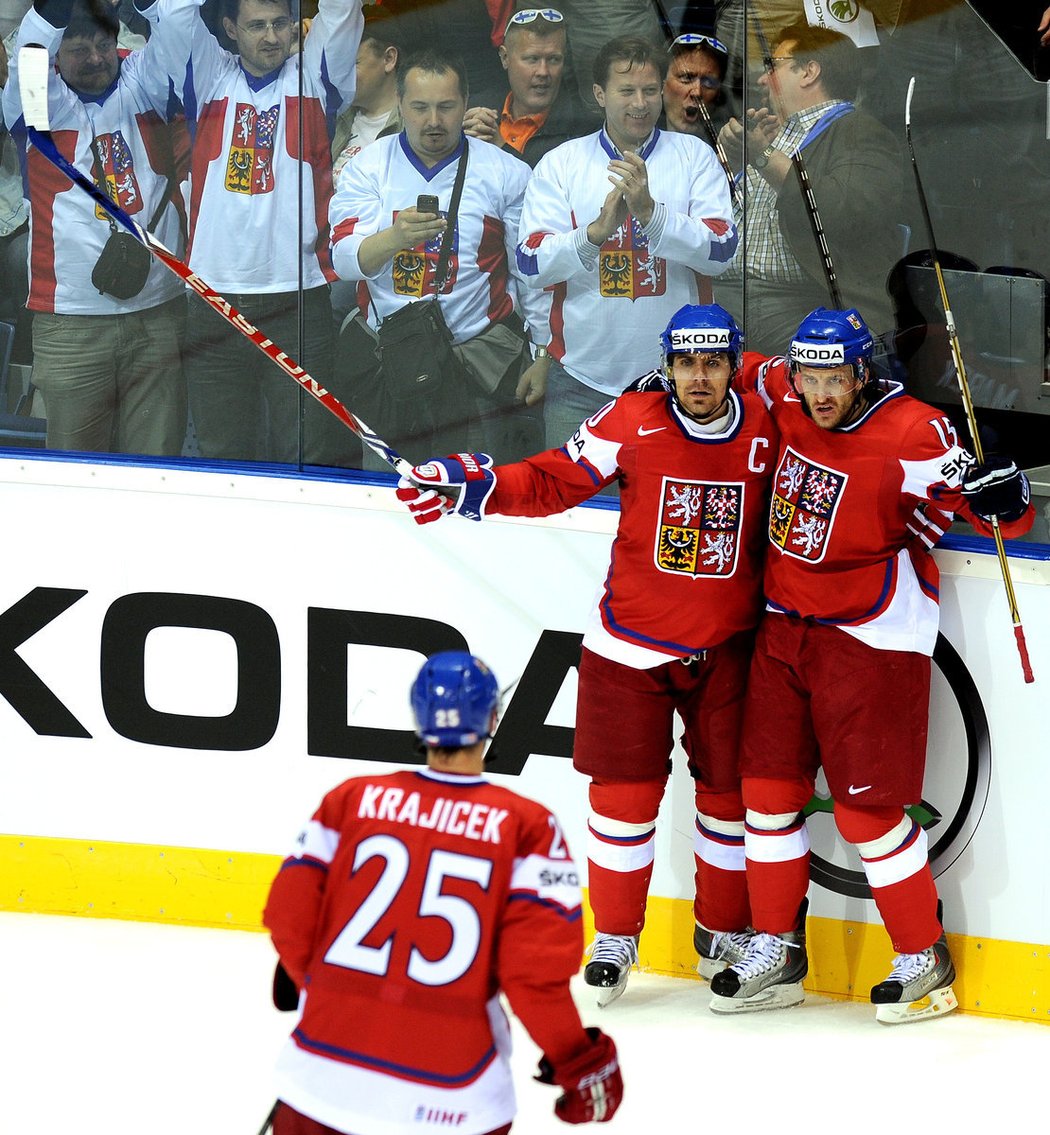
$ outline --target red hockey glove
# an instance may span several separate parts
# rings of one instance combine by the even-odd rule
[[[433,458],[413,468],[409,476],[401,478],[396,494],[408,507],[417,523],[424,524],[438,519],[450,511],[479,522],[485,514],[485,505],[495,486],[495,476],[492,471],[493,460],[489,455],[481,453],[462,453],[441,458]]]
[[[970,465],[963,474],[961,490],[973,512],[988,522],[994,518],[1009,522],[1019,519],[1026,512],[1030,499],[1030,482],[1009,457],[988,454],[984,463]]]
[[[611,1039],[596,1028],[587,1028],[587,1033],[592,1043],[583,1053],[555,1068],[546,1057],[542,1057],[535,1079],[542,1083],[555,1084],[563,1089],[563,1093],[555,1103],[555,1115],[564,1122],[575,1125],[590,1122],[604,1123],[612,1119],[622,1100],[623,1084],[615,1045]]]

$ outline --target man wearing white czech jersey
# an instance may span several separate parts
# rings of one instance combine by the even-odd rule
[[[530,407],[542,397],[547,363],[530,359],[529,339],[541,344],[547,340],[541,297],[520,293],[513,266],[517,227],[530,167],[491,143],[464,136],[463,125],[469,95],[465,61],[435,49],[422,49],[405,58],[398,73],[398,97],[404,129],[399,135],[378,139],[345,168],[331,207],[333,258],[339,278],[359,282],[360,305],[373,327],[417,300],[434,300],[447,327],[459,371],[428,396],[385,406],[373,424],[411,458],[442,448],[482,444],[474,437],[479,428],[500,440],[516,436],[515,414],[524,434],[529,432],[528,414],[487,400],[474,378],[492,379],[488,389],[505,390]],[[455,183],[462,162],[466,162],[459,205],[450,239],[445,279],[435,280]],[[416,209],[420,196],[435,197],[437,212]],[[523,317],[529,324],[529,338],[522,331]]]
[[[149,259],[144,286],[124,299],[100,292],[91,278],[111,234],[110,223],[88,195],[65,178],[27,142],[19,88],[18,49],[31,44],[46,46],[58,68],[48,76],[49,123],[60,151],[87,176],[96,180],[125,211],[172,249],[179,246],[180,223],[176,203],[164,200],[174,168],[167,124],[169,88],[152,44],[122,59],[117,50],[117,19],[70,0],[38,0],[22,20],[3,98],[5,118],[21,154],[30,208],[30,288],[27,306],[33,315],[34,381],[46,399],[48,448],[172,456],[181,453],[186,431],[186,391],[178,348],[186,310],[180,282],[158,261]]]
[[[605,1005],[622,992],[635,962],[654,859],[657,815],[669,772],[676,710],[685,725],[683,744],[696,785],[694,940],[703,977],[741,956],[750,917],[744,870],[743,811],[737,763],[742,704],[753,635],[760,612],[764,522],[778,433],[760,400],[730,387],[741,360],[742,337],[728,312],[714,305],[682,307],[661,336],[667,375],[649,375],[583,423],[565,446],[495,470],[486,454],[460,455],[417,466],[397,491],[421,524],[452,511],[476,520],[490,514],[537,516],[564,511],[617,482],[622,508],[608,573],[584,636],[578,686],[574,766],[590,778],[589,893],[597,934],[584,975]]]
[[[611,1120],[623,1094],[614,1042],[595,1028],[584,1029],[568,986],[582,955],[581,898],[576,869],[556,818],[543,806],[484,778],[484,749],[496,726],[499,690],[486,665],[463,651],[435,653],[423,666],[411,689],[411,705],[426,754],[426,768],[350,778],[326,796],[272,885],[264,916],[284,969],[299,992],[299,1020],[278,1064],[278,1098],[273,1135],[405,1135],[422,1130],[454,1130],[465,1135],[507,1135],[516,1109],[509,1064],[509,1026],[500,1002],[500,992],[543,1053],[538,1079],[563,1089],[554,1110],[568,1124]]]
[[[363,24],[361,0],[322,0],[300,52],[292,53],[293,24],[287,0],[228,0],[222,27],[238,47],[236,56],[220,46],[199,15],[202,0],[160,0],[152,36],[185,109],[192,136],[189,265],[325,386],[330,382],[333,327],[328,285],[334,278],[328,250],[327,209],[332,192],[330,127],[341,108],[353,99],[355,61]],[[298,461],[300,404],[304,422],[304,458],[308,463],[337,464],[354,450],[337,419],[296,387],[276,366],[260,365],[252,345],[231,331],[201,300],[192,299],[185,360],[192,414],[203,457]]]
[[[857,848],[876,905],[897,953],[890,976],[870,990],[879,1021],[892,1024],[935,1017],[955,1008],[954,969],[944,934],[925,832],[904,808],[922,799],[930,687],[930,661],[938,631],[938,573],[931,551],[958,512],[986,535],[997,516],[1004,536],[1022,536],[1033,524],[1028,481],[1010,460],[994,456],[976,466],[944,414],[905,395],[900,383],[880,382],[871,368],[873,339],[858,311],[817,309],[802,320],[787,358],[746,358],[744,385],[758,388],[780,428],[781,445],[774,475],[765,579],[767,610],[759,629],[745,706],[741,758],[746,816],[745,845],[754,934],[743,959],[713,978],[711,1008],[720,1012],[776,1008],[801,1003],[807,967],[805,930],[810,844],[802,811],[812,794],[818,766],[824,769],[839,833]]]
[[[529,287],[542,291],[549,306],[550,342],[545,346],[551,358],[544,409],[547,446],[560,446],[582,420],[623,390],[629,380],[657,365],[656,339],[674,312],[701,299],[698,275],[716,276],[724,270],[738,248],[727,180],[711,148],[696,137],[659,130],[666,52],[646,40],[624,37],[610,40],[595,57],[594,91],[607,116],[601,131],[561,144],[539,160],[526,191],[519,230],[518,268]]]

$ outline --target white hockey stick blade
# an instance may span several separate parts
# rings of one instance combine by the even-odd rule
[[[26,45],[21,48],[18,55],[19,89],[23,110],[23,115],[26,125],[42,131],[50,131],[48,103],[48,82],[51,65],[50,57],[46,48],[36,45]]]
[[[905,114],[905,120],[906,128],[910,128],[911,124],[911,105],[916,81],[914,76],[912,76],[909,83],[906,99]]]

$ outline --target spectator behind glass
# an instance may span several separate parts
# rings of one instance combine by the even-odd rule
[[[35,149],[27,153],[15,51],[10,60],[10,77],[4,91],[4,114],[25,161],[31,230],[29,309],[33,311],[34,380],[46,403],[48,448],[174,456],[181,452],[186,430],[186,394],[178,347],[186,313],[182,285],[160,262],[151,259],[145,285],[127,300],[99,293],[90,277],[112,231],[89,196],[56,173]],[[123,60],[118,53],[115,18],[69,0],[40,0],[21,22],[16,47],[37,43],[47,48],[58,66],[49,76],[50,124],[77,168],[97,180],[136,221],[153,228],[160,242],[177,249],[181,238],[178,211],[170,198],[169,174],[174,172],[168,128],[162,120],[168,105],[168,83],[151,45]]]
[[[362,41],[357,53],[355,94],[352,105],[338,116],[332,147],[334,183],[338,186],[339,176],[346,163],[364,147],[380,137],[398,133],[402,126],[397,96],[397,67],[399,59],[399,46],[395,36],[395,24],[380,7],[371,11],[366,19]]]
[[[670,61],[663,91],[665,128],[675,132],[692,134],[711,145],[714,141],[706,127],[700,104],[706,109],[716,132],[727,121],[724,109],[726,101],[722,89],[728,57],[728,50],[717,38],[704,34],[687,32],[676,37],[669,46]]]
[[[860,72],[859,51],[845,35],[799,22],[782,30],[772,42],[770,59],[757,83],[769,105],[746,111],[746,127],[735,117],[720,131],[720,139],[734,170],[748,162],[744,199],[748,220],[748,238],[731,274],[715,283],[715,299],[732,312],[741,308],[740,273],[742,268],[748,301],[748,345],[764,354],[777,355],[808,311],[828,301],[828,289],[821,255],[793,167],[792,154],[800,149],[807,170],[844,303],[865,310],[871,329],[880,337],[894,327],[886,280],[900,250],[902,156],[895,136],[872,117],[854,106]]]
[[[17,148],[7,131],[0,114],[0,320],[15,324],[17,329],[15,361],[30,361],[31,353],[21,345],[27,339],[29,322],[25,308],[28,292],[28,210],[24,200]],[[0,43],[0,94],[8,81],[8,56],[14,52],[18,26]]]
[[[532,363],[516,307],[517,283],[511,275],[522,200],[530,169],[520,160],[481,140],[469,140],[464,183],[452,240],[448,271],[437,302],[451,334],[458,365],[456,375],[440,389],[439,397],[383,405],[370,424],[408,457],[489,445],[498,452],[528,453],[537,449],[539,424],[510,403],[533,404],[542,397],[547,362]],[[430,49],[406,58],[398,77],[403,133],[370,144],[347,165],[330,209],[334,264],[342,280],[363,282],[371,327],[411,302],[435,296],[437,264],[457,170],[464,148],[463,122],[467,99],[465,68],[459,58]],[[528,292],[534,343],[543,344],[549,336],[544,324],[535,322],[547,308],[541,296]],[[420,194],[438,197],[438,213],[416,208]]]
[[[629,381],[658,364],[657,337],[676,309],[699,300],[698,275],[722,273],[738,246],[727,180],[711,148],[690,135],[657,131],[667,52],[652,42],[625,37],[609,41],[595,59],[594,94],[607,113],[603,129],[555,148],[539,162],[527,187],[521,222],[517,264],[527,283],[547,297],[554,334],[549,345],[551,361],[544,410],[547,446],[562,446],[583,420],[621,392]]]
[[[500,111],[485,107],[471,106],[463,119],[466,133],[517,153],[533,168],[543,155],[561,143],[590,129],[575,101],[562,87],[568,29],[561,12],[552,8],[540,9],[522,9],[510,18],[499,53],[510,87]]]
[[[328,250],[326,215],[332,190],[329,124],[354,95],[354,65],[362,31],[361,0],[322,0],[300,51],[292,55],[293,27],[288,0],[230,0],[222,25],[240,54],[226,52],[202,22],[198,0],[169,0],[149,42],[157,45],[193,128],[190,266],[324,385],[329,386],[332,354],[332,314],[328,284],[334,277]],[[261,360],[252,345],[194,296],[188,328],[185,361],[193,421],[202,457],[335,465],[351,462],[359,451],[354,438],[324,407],[306,395],[277,367]]]
[[[595,101],[592,78],[595,59],[604,45],[611,39],[627,37],[642,39],[654,44],[663,42],[659,13],[661,6],[649,0],[559,0],[559,6],[571,28],[569,46],[580,106],[595,127],[603,119],[605,110]]]

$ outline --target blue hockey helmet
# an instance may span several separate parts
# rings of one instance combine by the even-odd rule
[[[493,725],[493,713],[498,707],[500,696],[496,678],[484,663],[465,651],[447,651],[433,654],[422,667],[411,688],[410,699],[419,737],[426,747],[459,748],[471,746],[490,736]]]
[[[790,345],[789,360],[792,370],[801,365],[818,368],[831,368],[844,365],[851,365],[857,378],[863,382],[869,375],[874,343],[870,330],[856,309],[838,310],[818,307],[803,319]]]
[[[743,345],[743,335],[729,312],[717,304],[683,306],[672,316],[666,328],[661,334],[660,341],[665,361],[675,354],[706,352],[725,352],[729,355],[734,375],[740,364]]]

